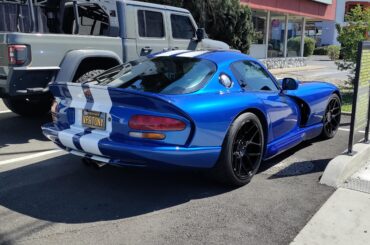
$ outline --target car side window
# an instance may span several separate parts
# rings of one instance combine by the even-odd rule
[[[240,86],[248,90],[271,91],[277,91],[278,89],[275,83],[267,72],[262,66],[255,62],[251,61],[239,61],[231,64],[231,69],[233,73],[239,82]]]
[[[164,25],[163,17],[162,13],[154,11],[143,10],[139,10],[138,12],[138,16],[139,36],[141,37],[162,38],[165,36]]]
[[[195,35],[195,29],[189,17],[188,16],[178,15],[172,14],[171,17],[172,37],[176,39],[190,39],[194,37]]]

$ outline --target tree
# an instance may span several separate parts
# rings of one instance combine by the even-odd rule
[[[248,52],[254,33],[253,29],[251,9],[245,5],[241,5],[239,0],[205,0],[201,1],[197,0],[178,0],[174,1],[168,0],[144,0],[149,2],[172,5],[173,6],[182,7],[187,9],[191,12],[199,26],[205,28],[210,38],[226,42],[233,48],[240,50],[243,52]]]
[[[341,44],[341,51],[343,58],[343,60],[337,63],[339,70],[351,70],[352,75],[350,78],[353,82],[353,73],[354,75],[357,59],[358,43],[367,39],[367,34],[370,30],[370,9],[364,9],[359,5],[358,5],[350,11],[345,17],[347,23],[344,27],[337,24],[338,37],[337,39]]]

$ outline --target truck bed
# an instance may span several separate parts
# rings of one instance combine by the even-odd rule
[[[87,50],[91,49],[98,50],[110,50],[117,54],[123,54],[122,45],[122,39],[117,37],[93,36],[95,37],[80,35],[50,34],[28,33],[19,33],[17,32],[9,33],[0,33],[0,97],[5,94],[13,96],[22,95],[19,91],[23,91],[31,85],[36,88],[47,88],[47,85],[57,73],[63,60],[68,52],[74,50]],[[29,53],[31,61],[24,66],[10,66],[8,62],[8,44],[23,44],[29,47]]]

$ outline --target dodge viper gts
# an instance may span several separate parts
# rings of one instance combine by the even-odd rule
[[[118,165],[167,167],[172,166],[208,168],[221,180],[233,185],[243,185],[249,182],[260,166],[261,162],[287,150],[306,140],[318,137],[331,138],[336,134],[340,122],[341,112],[341,96],[337,86],[323,82],[300,82],[288,77],[278,81],[259,61],[236,51],[195,51],[177,50],[154,54],[148,57],[118,66],[80,83],[54,83],[49,87],[55,98],[52,108],[53,122],[42,126],[44,135],[61,148],[71,153],[99,163]]]

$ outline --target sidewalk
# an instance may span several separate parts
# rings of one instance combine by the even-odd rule
[[[361,169],[346,181],[343,187],[337,189],[334,193],[313,217],[306,225],[296,237],[291,244],[294,245],[301,245],[305,244],[310,245],[320,244],[331,245],[329,244],[342,245],[352,244],[361,245],[370,244],[370,161],[367,166]]]
[[[335,62],[330,60],[328,56],[311,56],[307,58],[307,66],[301,67],[290,68],[274,69],[270,69],[270,71],[276,78],[281,79],[287,77],[291,77],[303,81],[324,81],[332,83],[338,86],[343,86],[345,81],[348,80],[349,71],[339,71]]]

